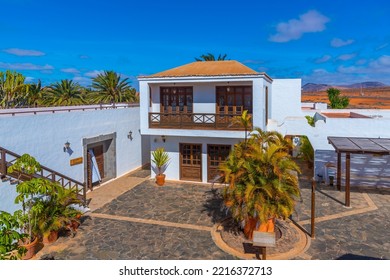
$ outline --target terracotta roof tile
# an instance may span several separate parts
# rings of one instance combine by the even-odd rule
[[[194,62],[181,66],[164,71],[151,75],[142,77],[146,78],[177,77],[205,76],[230,76],[253,75],[257,75],[261,74],[242,64],[236,61],[232,60],[226,61],[200,61]]]

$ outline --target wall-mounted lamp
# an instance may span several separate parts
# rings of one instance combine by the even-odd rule
[[[127,136],[127,138],[131,140],[132,142],[133,139],[132,135],[132,131],[130,131]]]
[[[166,142],[166,136],[164,135],[162,135],[161,138],[164,143]]]
[[[226,89],[227,92],[230,92],[230,89],[229,82],[227,82],[228,85]]]
[[[70,147],[70,143],[68,141],[64,144],[63,151],[63,152],[67,152]]]

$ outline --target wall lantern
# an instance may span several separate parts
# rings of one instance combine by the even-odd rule
[[[127,136],[127,138],[131,140],[132,142],[133,139],[132,135],[132,131],[130,131]]]
[[[66,152],[67,152],[70,147],[70,143],[68,141],[64,144],[63,151]]]
[[[164,143],[166,142],[166,136],[164,135],[162,135],[161,138]]]

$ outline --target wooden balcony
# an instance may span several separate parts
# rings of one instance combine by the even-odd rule
[[[223,114],[201,113],[149,113],[149,128],[179,129],[198,129],[221,130],[225,130],[244,131],[245,129],[242,125],[233,123],[233,117],[240,117],[240,114]],[[248,130],[252,128],[252,124],[251,126]]]

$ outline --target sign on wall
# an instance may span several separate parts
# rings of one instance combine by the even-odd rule
[[[79,164],[83,163],[83,159],[82,157],[78,157],[78,158],[71,159],[70,162],[70,166],[78,165]]]

